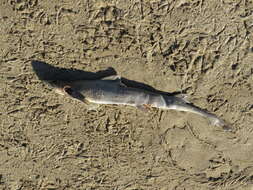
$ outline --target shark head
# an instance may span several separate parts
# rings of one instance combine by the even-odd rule
[[[69,83],[65,81],[52,80],[48,81],[50,80],[46,81],[45,82],[58,94],[63,95],[67,95],[65,89],[64,91],[64,87],[69,86]]]
[[[50,87],[54,89],[55,92],[61,95],[69,96],[70,97],[77,100],[84,101],[84,96],[78,91],[72,88],[71,82],[63,81],[46,81],[46,82]]]

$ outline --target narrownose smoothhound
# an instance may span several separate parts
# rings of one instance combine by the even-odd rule
[[[124,105],[133,106],[142,109],[152,108],[151,107],[167,110],[176,110],[180,111],[191,112],[202,116],[208,119],[211,125],[226,127],[225,122],[216,116],[192,105],[183,97],[169,95],[165,95],[144,90],[138,88],[128,87],[121,82],[121,77],[117,75],[112,75],[114,76],[107,77],[97,80],[82,80],[70,82],[58,81],[48,81],[49,84],[59,93],[80,101],[86,103],[105,104],[109,104]]]

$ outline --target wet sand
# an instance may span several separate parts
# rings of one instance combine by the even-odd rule
[[[0,189],[22,190],[39,189],[74,189],[143,190],[150,189],[175,190],[192,189],[197,190],[226,189],[251,190],[253,186],[253,105],[252,101],[253,87],[253,5],[252,1],[233,1],[229,0],[217,1],[192,0],[166,1],[159,0],[147,1],[71,1],[1,0],[0,5],[0,102]],[[145,113],[132,107],[122,106],[101,106],[95,111],[89,111],[83,104],[56,94],[46,85],[38,79],[31,65],[32,60],[39,60],[56,67],[81,70],[89,72],[97,72],[111,67],[122,77],[149,85],[156,89],[168,92],[183,91],[188,94],[192,103],[219,116],[231,124],[233,131],[227,132],[218,127],[210,126],[205,119],[193,114],[180,112],[155,110]]]

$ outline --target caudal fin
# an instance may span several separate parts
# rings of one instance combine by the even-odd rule
[[[182,95],[178,96],[179,95],[172,97],[166,97],[165,100],[167,104],[166,107],[168,109],[173,109],[175,110],[189,112],[197,114],[202,116],[208,119],[209,123],[214,126],[219,126],[226,130],[231,130],[228,124],[221,119],[219,118],[215,115],[199,108],[193,105],[188,103],[188,100],[182,97]]]
[[[223,127],[225,124],[226,123],[222,120],[216,117],[208,117],[209,120],[211,125],[218,126],[219,126]]]
[[[221,127],[225,130],[227,131],[231,131],[232,130],[230,125],[221,119],[215,116],[214,117],[210,117],[208,118],[211,125]]]

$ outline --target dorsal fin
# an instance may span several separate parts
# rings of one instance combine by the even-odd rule
[[[110,76],[105,77],[100,79],[103,80],[109,80],[117,82],[119,85],[126,87],[126,86],[123,82],[122,84],[121,76],[117,75],[112,75]]]
[[[121,76],[117,75],[113,75],[109,76],[101,78],[101,80],[120,80],[121,82]]]
[[[65,92],[65,94],[73,98],[81,101],[85,103],[85,101],[86,101],[84,96],[79,92],[75,90],[70,86],[66,85],[68,86],[64,86],[63,88],[63,92]]]

